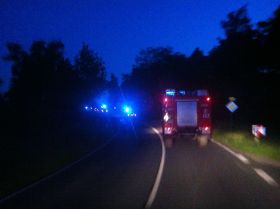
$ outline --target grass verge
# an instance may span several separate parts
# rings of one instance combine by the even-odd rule
[[[232,148],[241,152],[251,154],[280,162],[280,142],[279,137],[277,140],[277,136],[270,136],[260,139],[259,143],[255,142],[254,137],[249,131],[241,130],[242,129],[238,130],[231,131],[223,129],[216,129],[213,134],[214,139]]]
[[[0,199],[18,190],[51,174],[74,161],[79,159],[84,155],[105,142],[111,137],[116,130],[116,127],[106,127],[106,123],[105,119],[101,118],[96,119],[92,116],[86,118],[78,117],[73,117],[71,114],[71,117],[61,116],[42,119],[37,122],[32,124],[32,132],[30,133],[30,137],[21,137],[22,133],[12,134],[10,130],[7,136],[1,136],[0,145],[0,162],[1,166],[0,175]],[[14,132],[18,132],[15,128]]]

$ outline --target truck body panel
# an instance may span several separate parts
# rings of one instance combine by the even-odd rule
[[[177,100],[176,103],[177,103],[176,107],[177,113],[177,126],[180,127],[196,127],[197,125],[197,102],[195,101],[181,100]]]
[[[182,90],[178,91],[168,89],[166,92],[163,99],[163,136],[174,136],[185,133],[194,132],[201,135],[206,135],[210,137],[212,132],[211,113],[211,99],[207,90],[202,90],[186,91]]]

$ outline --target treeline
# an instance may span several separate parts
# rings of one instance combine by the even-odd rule
[[[34,41],[28,51],[23,50],[19,44],[15,43],[7,43],[8,55],[4,57],[6,60],[12,62],[12,73],[11,86],[6,96],[12,105],[17,105],[22,108],[33,109],[34,105],[36,107],[43,105],[65,108],[80,105],[84,102],[88,102],[92,98],[96,97],[100,92],[104,90],[107,86],[105,66],[103,61],[97,53],[91,50],[87,44],[83,45],[73,64],[64,55],[64,44],[60,41],[52,41],[48,43],[41,41]]]
[[[207,88],[213,96],[214,115],[215,119],[225,119],[228,115],[225,105],[228,101],[228,97],[232,96],[237,98],[237,103],[240,107],[235,115],[248,121],[276,124],[280,124],[278,92],[280,77],[280,56],[278,52],[280,48],[280,7],[278,7],[272,16],[267,20],[259,22],[254,26],[248,16],[246,7],[242,7],[236,11],[229,13],[225,20],[221,21],[221,26],[224,31],[224,37],[219,39],[219,43],[206,55],[197,47],[189,57],[168,47],[148,48],[142,49],[136,57],[131,73],[124,75],[120,89],[115,75],[111,75],[110,81],[106,80],[106,72],[105,65],[101,57],[86,44],[84,44],[72,64],[64,54],[64,44],[60,41],[45,42],[41,41],[34,41],[29,50],[24,50],[19,43],[7,43],[8,54],[3,58],[12,63],[12,72],[11,87],[5,95],[0,97],[1,111],[5,113],[10,112],[8,118],[16,118],[16,122],[23,119],[23,124],[27,124],[24,120],[31,120],[32,116],[41,111],[50,112],[65,110],[75,110],[80,109],[81,105],[91,102],[105,91],[109,91],[109,102],[115,103],[122,98],[128,98],[138,105],[138,109],[147,115],[160,116],[161,93],[167,88],[183,88],[188,89]]]
[[[83,44],[73,63],[64,55],[64,44],[60,41],[52,41],[48,42],[42,41],[34,41],[28,50],[24,50],[20,44],[16,43],[7,43],[8,54],[3,59],[12,63],[11,68],[12,73],[10,88],[6,94],[1,97],[0,106],[1,120],[1,136],[9,135],[12,133],[17,133],[24,138],[32,137],[38,133],[43,132],[39,129],[51,129],[52,125],[69,127],[65,124],[72,120],[77,123],[82,115],[80,111],[83,105],[89,103],[93,103],[95,98],[102,94],[105,90],[111,91],[117,88],[118,84],[115,76],[111,75],[111,80],[106,80],[106,72],[105,65],[101,57],[86,44]]]
[[[105,65],[99,55],[84,44],[72,64],[65,56],[63,43],[59,41],[46,42],[42,41],[34,41],[28,50],[24,50],[18,43],[7,43],[8,52],[4,59],[11,62],[12,77],[10,89],[2,98],[0,105],[0,162],[1,166],[0,179],[1,188],[0,193],[0,198],[50,174],[79,158],[104,143],[118,129],[113,123],[109,123],[106,118],[93,115],[82,111],[83,104],[90,102],[103,91],[111,89],[116,82],[112,74],[113,81],[106,81]]]
[[[205,88],[210,90],[211,95],[213,95],[214,111],[213,117],[218,120],[227,119],[229,113],[224,106],[228,101],[228,97],[232,96],[237,98],[236,102],[239,106],[239,110],[234,115],[240,120],[254,123],[279,124],[279,106],[278,93],[280,78],[280,7],[277,8],[272,17],[253,26],[248,16],[246,7],[242,7],[236,11],[229,13],[224,21],[220,22],[225,34],[224,38],[219,38],[219,43],[206,55],[197,47],[190,56],[174,51],[169,47],[149,48],[141,50],[137,56],[131,73],[123,76],[123,82],[122,87],[126,93],[136,97],[143,108],[149,107],[150,111],[159,115],[160,111],[161,93],[167,88],[181,88],[190,89]]]

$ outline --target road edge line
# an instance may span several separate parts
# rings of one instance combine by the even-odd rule
[[[152,127],[152,129],[159,137],[161,142],[162,152],[160,164],[157,174],[155,182],[149,195],[149,197],[146,203],[144,208],[147,209],[149,209],[152,205],[154,201],[158,191],[160,184],[162,176],[165,163],[166,153],[166,151],[163,138],[162,136],[156,128]]]
[[[254,170],[258,175],[259,176],[270,185],[276,187],[278,187],[279,186],[277,182],[268,174],[263,170],[258,168],[253,168]]]
[[[234,156],[238,159],[245,164],[249,165],[250,163],[250,161],[245,157],[241,154],[239,153],[237,153],[232,150],[228,147],[213,139],[211,139],[211,141],[228,152]]]
[[[30,184],[6,196],[1,199],[0,200],[0,205],[12,198],[22,193],[27,190],[32,188],[41,183],[48,180],[57,175],[69,169],[75,165],[79,163],[105,147],[110,143],[111,143],[114,138],[115,138],[119,131],[117,131],[114,135],[109,138],[104,144],[102,144],[90,152],[86,154],[79,159],[73,162],[68,165],[66,165],[60,169],[51,174],[44,177],[37,181]]]
[[[252,167],[252,168],[256,173],[256,174],[260,177],[266,182],[270,185],[276,187],[280,186],[279,185],[272,177],[263,170],[261,169]],[[220,143],[213,139],[211,141],[214,143],[227,151],[237,158],[242,162],[248,165],[250,164],[250,161],[241,154],[235,152],[226,146]]]

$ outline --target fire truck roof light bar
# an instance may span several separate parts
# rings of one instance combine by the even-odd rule
[[[165,91],[165,95],[168,96],[176,96],[174,95],[183,96],[187,95],[190,96],[209,96],[209,92],[205,89],[193,90],[180,90],[176,91],[175,89],[168,89]]]
[[[165,92],[167,96],[175,96],[175,90],[173,89],[167,89],[166,92]]]

